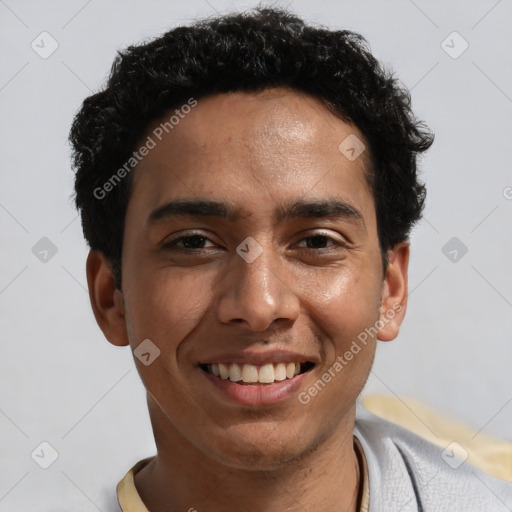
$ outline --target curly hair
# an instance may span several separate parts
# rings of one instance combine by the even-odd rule
[[[109,192],[108,198],[99,198],[95,193],[130,157],[151,122],[190,99],[218,93],[238,92],[255,92],[270,88],[286,87],[307,93],[319,99],[344,121],[355,123],[369,144],[370,164],[366,166],[366,178],[374,197],[380,246],[385,271],[387,264],[386,252],[400,242],[407,240],[412,227],[421,217],[426,193],[425,186],[417,180],[417,156],[432,145],[433,133],[412,114],[410,94],[389,71],[383,68],[370,52],[367,42],[361,35],[347,30],[336,31],[307,24],[297,16],[281,9],[259,8],[252,11],[198,21],[190,26],[177,27],[151,41],[118,52],[105,87],[99,92],[87,98],[74,119],[70,133],[75,171],[76,206],[80,212],[84,235],[91,248],[101,251],[111,264],[117,288],[121,289],[121,262],[124,222],[132,184],[131,173]]]

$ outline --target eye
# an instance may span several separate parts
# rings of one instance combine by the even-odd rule
[[[204,236],[197,234],[190,234],[192,235],[183,236],[165,243],[163,246],[164,249],[170,249],[175,248],[180,249],[184,251],[199,251],[203,249],[207,249],[216,245]],[[211,246],[205,246],[210,242]]]
[[[329,236],[324,234],[318,234],[306,237],[299,241],[298,245],[305,244],[300,248],[313,249],[327,249],[331,247],[343,247],[346,245],[344,243]]]

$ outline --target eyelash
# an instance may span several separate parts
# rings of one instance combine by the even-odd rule
[[[199,238],[203,240],[209,240],[208,238],[199,233],[193,233],[188,235],[177,238],[163,245],[163,249],[172,249],[176,247],[178,243],[195,237]],[[183,248],[177,247],[181,252],[190,253],[195,253],[199,251],[203,251],[206,249],[201,248],[197,249]]]
[[[196,254],[207,251],[211,248],[190,248],[178,247],[179,243],[196,237],[202,240],[207,240],[213,243],[209,238],[199,233],[191,233],[191,234],[177,238],[163,245],[162,248],[166,250],[177,248],[180,252],[190,254]],[[324,233],[318,233],[301,239],[296,243],[298,243],[315,238],[323,238],[327,240],[327,242],[332,242],[332,245],[326,247],[314,248],[309,247],[301,248],[303,250],[314,250],[317,252],[326,252],[346,248],[347,244],[332,237]]]

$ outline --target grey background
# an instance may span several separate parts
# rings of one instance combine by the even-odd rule
[[[252,7],[256,3],[220,0],[158,1],[46,1],[0,0],[0,126],[1,142],[0,230],[2,253],[0,260],[0,511],[108,510],[105,497],[136,460],[152,454],[154,446],[146,411],[144,393],[128,349],[116,349],[106,342],[93,318],[86,291],[85,262],[87,251],[71,199],[73,177],[66,140],[71,120],[84,98],[102,84],[118,48],[155,36],[174,25],[226,10]],[[413,233],[409,309],[399,339],[379,346],[376,363],[365,393],[378,392],[414,397],[461,419],[478,430],[512,440],[512,269],[512,176],[511,169],[512,81],[511,42],[512,0],[429,2],[422,0],[313,2],[299,0],[275,3],[287,6],[311,21],[358,31],[368,38],[375,55],[392,68],[412,91],[414,110],[436,131],[436,143],[421,164],[429,192],[425,219]],[[58,452],[58,459],[45,471],[30,456],[44,440]],[[45,60],[30,47],[45,30],[58,42],[58,49]],[[44,447],[37,450],[40,464],[52,456]],[[470,47],[456,59],[464,42],[450,33],[457,31]],[[452,236],[459,240],[442,251]],[[468,248],[463,257],[460,242]]]

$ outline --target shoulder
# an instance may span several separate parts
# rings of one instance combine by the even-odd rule
[[[398,510],[406,511],[459,511],[470,512],[512,510],[512,483],[492,477],[461,459],[451,451],[439,447],[410,431],[362,409],[358,411],[354,434],[360,442],[367,462],[370,492],[370,512]]]

